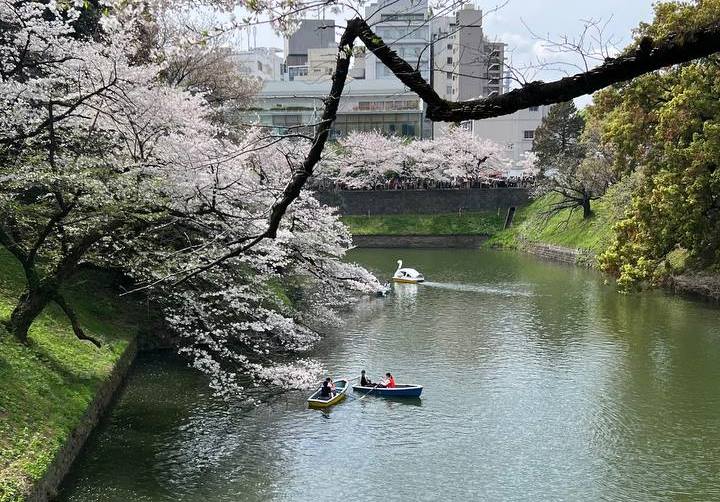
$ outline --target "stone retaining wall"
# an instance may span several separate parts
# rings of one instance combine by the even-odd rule
[[[543,259],[593,268],[596,264],[596,259],[595,254],[588,250],[584,249],[574,249],[555,245],[526,242],[521,244],[521,249],[529,253],[537,256]]]
[[[129,371],[137,352],[137,341],[133,339],[117,362],[109,378],[101,384],[87,410],[55,457],[42,478],[35,483],[26,498],[26,502],[45,502],[54,498],[58,488],[63,479],[69,471],[72,464],[82,449],[87,439],[99,420],[111,404],[116,392],[120,387]]]
[[[519,207],[529,204],[529,193],[527,189],[517,188],[474,188],[470,189],[399,190],[389,190],[373,191],[369,190],[317,192],[316,197],[324,204],[338,207],[343,215],[379,215],[402,214],[433,214],[456,213],[460,210],[474,212],[500,210],[504,216],[509,207]]]
[[[485,235],[375,235],[353,235],[353,241],[354,245],[360,248],[472,248],[479,248],[489,237]]]
[[[714,302],[720,302],[720,275],[698,272],[700,273],[690,273],[673,276],[667,279],[665,286],[678,293],[700,298]]]

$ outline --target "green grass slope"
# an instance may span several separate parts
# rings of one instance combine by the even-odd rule
[[[426,215],[422,214],[394,215],[344,216],[342,220],[354,235],[450,235],[454,234],[473,235],[492,235],[502,229],[506,215],[488,212],[462,212],[464,213],[440,214]]]
[[[65,315],[55,306],[48,307],[30,329],[30,347],[21,344],[0,325],[0,502],[19,501],[34,479],[41,477],[57,451],[88,407],[98,387],[110,374],[114,365],[137,332],[140,313],[109,288],[109,280],[101,274],[87,272],[80,275],[66,291],[68,302],[75,307],[84,329],[102,341],[104,345],[100,349],[75,337]],[[0,319],[7,320],[23,287],[22,270],[12,256],[0,247]]]
[[[524,242],[550,244],[573,248],[579,248],[588,250],[597,254],[603,251],[609,243],[612,236],[612,226],[615,220],[615,212],[610,198],[605,198],[592,202],[593,216],[583,220],[581,208],[574,211],[564,210],[548,218],[544,214],[550,207],[554,199],[552,196],[545,196],[534,201],[529,205],[518,210],[513,225],[510,229],[501,231],[488,241],[487,246],[516,248]]]

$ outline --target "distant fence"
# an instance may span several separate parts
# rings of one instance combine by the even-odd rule
[[[529,200],[529,190],[522,188],[471,188],[467,189],[396,190],[358,190],[320,191],[315,195],[322,203],[338,207],[343,215],[417,214],[429,214],[456,213],[460,211],[478,212],[483,211],[503,211],[503,217],[507,208],[525,206]]]

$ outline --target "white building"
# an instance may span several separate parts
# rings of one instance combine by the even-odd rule
[[[543,119],[547,114],[549,107],[541,106],[518,111],[510,115],[472,121],[472,131],[474,137],[489,139],[507,148],[509,155],[516,164],[522,159],[525,153],[530,152],[532,148],[535,131],[541,124]]]
[[[335,70],[338,52],[336,47],[330,48],[312,48],[308,50],[308,79],[327,79],[331,77]]]
[[[262,81],[269,80],[275,80],[281,78],[281,69],[282,59],[278,54],[281,49],[266,47],[259,47],[246,51],[238,51],[233,53],[233,59],[238,66],[241,73],[255,77]]]
[[[365,19],[379,37],[401,57],[414,66],[417,65],[423,78],[429,79],[430,61],[430,27],[427,21],[428,7],[427,0],[379,0],[365,7]],[[394,75],[374,54],[368,53],[366,58],[365,73],[366,79],[396,79]]]
[[[334,138],[345,135],[352,131],[377,131],[409,137],[420,137],[423,119],[422,103],[418,96],[404,87],[402,83],[393,79],[368,80],[360,79],[354,80],[350,79],[346,84],[330,137]],[[253,105],[254,110],[246,113],[245,120],[258,122],[263,125],[277,127],[280,133],[288,127],[319,123],[323,110],[323,100],[329,94],[331,83],[328,79],[316,80],[270,81],[265,82]],[[308,131],[313,127],[308,125]]]

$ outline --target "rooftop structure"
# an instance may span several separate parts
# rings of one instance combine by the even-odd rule
[[[299,28],[291,35],[285,39],[284,49],[285,57],[285,65],[288,67],[308,65],[308,49],[319,49],[336,48],[337,44],[335,40],[335,21],[331,19],[304,19],[300,21]]]

